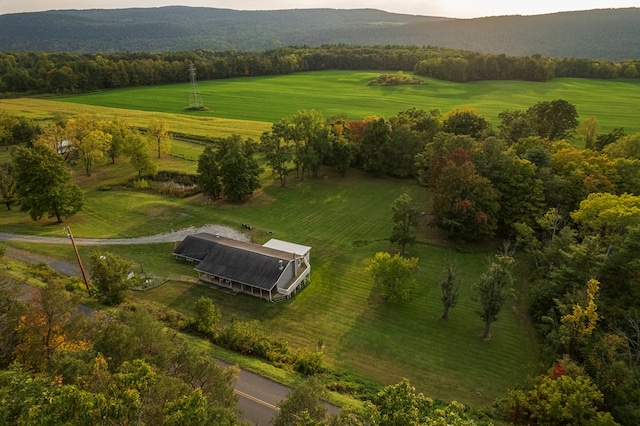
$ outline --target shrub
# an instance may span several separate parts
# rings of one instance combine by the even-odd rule
[[[327,370],[324,353],[321,351],[312,349],[307,347],[308,348],[302,348],[298,350],[295,357],[294,368],[296,371],[306,375],[314,375],[322,373]]]
[[[144,178],[140,178],[133,181],[133,185],[132,183],[134,189],[148,189],[149,187],[149,183]]]

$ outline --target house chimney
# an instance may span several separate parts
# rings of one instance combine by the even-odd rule
[[[298,274],[298,266],[297,262],[296,255],[297,254],[293,253],[294,271],[294,276],[297,276]]]
[[[279,260],[279,270],[281,270],[282,272],[283,268],[283,261],[281,260]]]

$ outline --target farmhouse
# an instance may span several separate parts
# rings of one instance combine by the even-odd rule
[[[200,233],[188,236],[172,251],[176,259],[197,264],[195,268],[201,281],[238,292],[242,292],[271,301],[276,301],[289,298],[308,283],[310,270],[309,255],[311,247],[304,246],[275,239],[271,239],[263,245],[254,244],[207,233]]]

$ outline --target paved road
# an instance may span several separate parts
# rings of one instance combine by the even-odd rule
[[[269,425],[272,417],[277,411],[277,404],[284,399],[289,392],[290,388],[245,370],[241,370],[235,385],[235,391],[239,398],[237,407],[243,414],[244,419],[254,425]],[[127,239],[91,239],[75,238],[76,245],[143,244],[181,241],[188,235],[200,232],[217,233],[225,237],[248,241],[247,236],[233,229],[215,225],[209,225],[199,228],[189,228],[177,231],[153,236]],[[78,265],[7,246],[6,256],[15,259],[28,262],[43,262],[48,264],[53,268],[67,275],[80,275],[80,270]],[[0,241],[15,241],[35,243],[70,244],[68,238],[32,236],[14,234],[0,233]],[[23,285],[21,299],[27,300],[34,289]],[[86,314],[90,314],[91,310],[85,306],[80,305],[78,310]],[[328,408],[331,413],[339,413],[339,408],[328,404]],[[222,365],[229,365],[223,362],[218,362]]]

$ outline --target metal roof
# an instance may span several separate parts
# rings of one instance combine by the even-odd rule
[[[198,271],[270,291],[275,285],[283,271],[280,269],[281,263],[285,265],[294,259],[292,254],[303,255],[307,252],[291,252],[272,247],[263,246],[206,233],[201,233],[188,236],[176,247],[173,254],[179,256],[197,260],[201,262],[194,268]],[[305,248],[296,244],[283,242],[295,249]],[[281,248],[287,245],[278,244]]]

